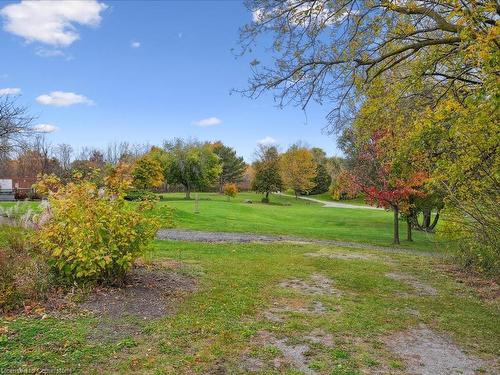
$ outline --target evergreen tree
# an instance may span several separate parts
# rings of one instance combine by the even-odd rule
[[[246,168],[246,164],[243,159],[243,157],[238,157],[234,149],[221,143],[222,142],[216,142],[213,147],[213,151],[219,158],[222,167],[222,171],[219,176],[219,192],[222,193],[226,183],[236,183],[241,181],[245,172]]]

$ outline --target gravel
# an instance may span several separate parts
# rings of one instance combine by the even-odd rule
[[[392,335],[386,339],[386,343],[392,351],[401,356],[406,365],[408,372],[412,374],[423,375],[473,375],[486,364],[479,359],[467,354],[463,351],[446,335],[436,333],[427,327],[423,325],[422,326]]]

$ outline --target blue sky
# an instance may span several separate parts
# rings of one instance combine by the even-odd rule
[[[308,109],[307,116],[298,108],[278,109],[269,94],[254,101],[229,92],[234,88],[245,88],[250,72],[249,62],[254,56],[264,60],[263,51],[252,57],[235,58],[231,48],[237,48],[238,29],[253,18],[241,2],[233,1],[151,1],[92,1],[85,3],[59,1],[49,6],[17,1],[0,1],[1,29],[0,92],[22,93],[18,101],[29,106],[37,118],[36,124],[45,124],[46,130],[58,129],[46,135],[52,143],[70,143],[76,150],[84,145],[102,147],[112,141],[147,142],[160,145],[162,140],[177,137],[193,137],[203,140],[220,140],[233,147],[248,161],[252,160],[254,150],[259,140],[273,139],[283,148],[298,140],[324,148],[329,155],[339,154],[334,139],[322,133],[328,108],[315,105]]]

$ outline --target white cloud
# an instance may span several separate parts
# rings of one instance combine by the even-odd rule
[[[61,57],[65,56],[65,54],[62,50],[58,49],[37,48],[35,54],[41,57]]]
[[[265,145],[263,146],[273,145],[277,143],[275,139],[269,136],[266,136],[266,137],[262,139],[257,142],[260,145]]]
[[[131,42],[131,47],[133,48],[137,48],[141,47],[141,43],[136,41],[132,41],[134,42]]]
[[[218,118],[216,117],[210,117],[208,118],[203,119],[194,122],[195,125],[203,127],[207,127],[219,125],[223,122]]]
[[[39,124],[34,126],[34,130],[41,133],[50,133],[54,132],[59,129],[54,125],[50,124]]]
[[[85,104],[90,105],[94,104],[92,100],[82,95],[77,94],[70,92],[55,91],[48,94],[41,95],[36,98],[37,102],[44,105],[63,106],[68,106],[76,104]]]
[[[79,34],[75,26],[77,24],[88,26],[98,26],[102,19],[100,13],[105,10],[108,6],[95,0],[84,0],[62,1],[58,0],[28,1],[24,0],[19,3],[8,5],[1,9],[0,13],[5,19],[4,26],[4,30],[23,38],[28,42],[38,42],[51,45],[62,46],[69,46],[75,41],[79,39]]]
[[[19,88],[2,88],[4,89],[0,89],[0,95],[17,95],[21,93],[21,89]]]

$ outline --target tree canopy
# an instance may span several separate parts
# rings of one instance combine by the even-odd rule
[[[222,170],[219,176],[219,192],[223,192],[224,185],[227,183],[236,183],[241,181],[245,172],[247,166],[244,161],[243,157],[238,157],[235,150],[232,148],[223,144],[222,142],[214,142],[213,147],[214,153],[218,156],[222,166]]]
[[[203,143],[196,141],[187,141],[180,139],[176,139],[172,141],[164,143],[164,149],[167,153],[166,164],[165,168],[167,181],[170,183],[176,183],[181,184],[185,187],[186,197],[189,200],[191,191],[195,188],[201,189],[215,183],[222,169],[219,158],[213,151],[212,145],[208,143]]]
[[[256,153],[257,159],[253,164],[254,175],[252,183],[252,190],[265,194],[265,201],[268,202],[270,193],[282,190],[283,186],[283,182],[280,173],[280,158],[278,150],[276,146],[268,145],[259,145]]]
[[[384,201],[397,212],[404,205],[406,217],[420,207],[428,211],[429,207],[444,208],[443,213],[447,219],[440,228],[440,234],[456,240],[460,257],[465,265],[493,272],[500,272],[500,242],[498,201],[500,196],[499,172],[500,115],[499,111],[500,65],[500,8],[497,1],[383,1],[379,2],[350,0],[256,0],[246,2],[254,15],[253,22],[241,29],[242,53],[251,54],[261,35],[271,36],[270,62],[252,61],[253,72],[244,95],[256,97],[266,91],[271,91],[282,106],[291,103],[306,108],[312,99],[329,105],[331,110],[328,116],[329,130],[341,132],[339,144],[348,157],[340,179],[333,181],[337,191],[343,191],[337,186],[341,180],[364,191],[368,199],[387,207]],[[415,190],[425,195],[415,197]]]
[[[32,124],[34,117],[29,114],[27,108],[17,104],[15,99],[7,95],[0,95],[0,157],[6,155],[14,149],[24,144],[28,137],[33,134],[33,129]]]
[[[133,186],[138,189],[143,189],[156,188],[161,186],[165,182],[165,177],[160,162],[156,159],[150,154],[145,154],[135,162],[132,172],[133,182]]]
[[[416,79],[424,79],[431,82],[433,90],[463,93],[465,87],[476,87],[484,83],[485,78],[478,65],[491,66],[491,53],[497,53],[499,47],[497,22],[499,11],[497,1],[489,0],[480,2],[447,0],[438,2],[427,0],[415,2],[411,1],[305,0],[282,1],[278,0],[247,0],[247,7],[254,13],[253,22],[242,28],[240,41],[243,53],[251,54],[253,45],[261,34],[272,35],[273,41],[270,49],[274,63],[263,66],[257,59],[252,62],[253,72],[248,89],[243,92],[253,98],[265,91],[272,91],[281,104],[295,103],[304,109],[312,99],[333,105],[329,117],[333,129],[340,127],[352,117],[352,111],[358,109],[360,89],[385,73],[404,68],[407,72],[399,77],[405,84],[405,88],[413,88]]]
[[[314,179],[317,175],[317,166],[314,160],[313,154],[309,149],[298,146],[291,146],[285,153],[281,155],[280,162],[280,171],[284,186],[293,190],[296,196],[301,192],[305,192],[307,193],[314,188],[315,184]]]

